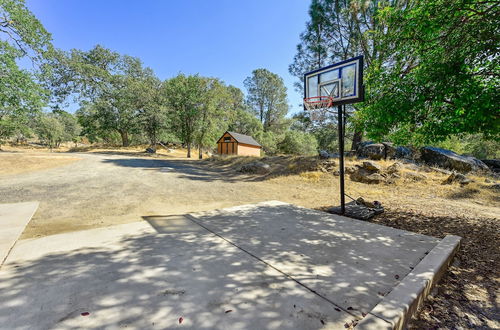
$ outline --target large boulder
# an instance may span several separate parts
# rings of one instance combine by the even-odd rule
[[[468,156],[459,155],[452,151],[444,149],[433,147],[426,146],[420,149],[421,155],[420,159],[429,165],[433,165],[445,168],[463,173],[467,173],[471,171],[478,171],[480,170],[485,171],[489,170],[488,166],[478,159]]]
[[[485,160],[480,160],[484,163],[494,172],[496,173],[500,173],[500,160],[498,159],[483,159]]]
[[[411,149],[407,147],[402,146],[398,146],[395,150],[395,155],[394,157],[398,159],[412,159],[413,153]]]
[[[364,142],[359,145],[356,154],[359,158],[366,158],[374,160],[387,159],[391,159],[398,158],[398,148],[400,147],[395,147],[391,142],[374,143],[369,141],[368,142]]]
[[[384,144],[380,143],[363,143],[358,147],[357,152],[357,156],[361,158],[368,158],[374,160],[379,160],[385,157],[385,148]]]
[[[265,174],[270,173],[271,169],[270,165],[264,163],[259,161],[255,161],[244,165],[238,170],[243,173],[261,174]]]

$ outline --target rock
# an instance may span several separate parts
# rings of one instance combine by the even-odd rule
[[[269,173],[271,169],[270,165],[264,163],[259,161],[255,161],[244,165],[238,170],[243,173],[266,174]]]
[[[385,179],[381,174],[366,170],[366,169],[359,167],[356,171],[351,174],[350,177],[352,181],[365,183],[370,184],[377,184],[381,183],[385,181]]]
[[[368,158],[374,160],[379,160],[383,158],[384,158],[385,152],[385,146],[381,143],[375,143],[370,144],[361,144],[358,148],[357,152],[357,156],[361,158]]]
[[[324,160],[319,164],[318,165],[318,170],[322,172],[326,173],[334,171],[336,167],[336,163],[335,160],[331,159],[326,159],[328,160]]]
[[[349,166],[345,167],[345,170],[344,170],[346,174],[351,174],[353,173],[358,169],[354,166]]]
[[[407,147],[402,146],[398,146],[395,150],[395,158],[398,159],[411,159],[413,155],[413,153],[411,149]]]
[[[156,149],[149,147],[146,149],[147,154],[148,153],[156,153]]]
[[[174,152],[174,149],[167,149],[167,152],[170,153]]]
[[[419,181],[425,181],[427,178],[427,176],[423,174],[419,173],[411,172],[405,172],[403,175],[405,176],[403,177],[409,180],[418,182]]]
[[[390,174],[394,174],[399,173],[403,165],[401,163],[397,162],[396,162],[386,168],[386,173]]]
[[[451,173],[451,174],[447,179],[442,182],[442,184],[451,184],[456,182],[462,184],[460,185],[465,185],[470,183],[472,181],[469,179],[464,175],[460,173]]]
[[[319,157],[322,159],[326,159],[330,158],[330,154],[325,150],[320,150],[319,153]]]
[[[364,161],[362,167],[365,169],[372,172],[380,172],[381,168],[381,166],[373,162],[368,161]]]
[[[484,163],[494,172],[496,173],[500,173],[500,160],[498,159],[483,159],[485,160],[480,160]]]
[[[487,171],[489,170],[488,166],[481,161],[473,157],[467,156],[459,155],[452,151],[444,149],[432,147],[424,147],[420,149],[421,153],[421,160],[430,165],[434,165],[456,171],[463,173],[467,173],[471,171],[476,171],[480,170]]]

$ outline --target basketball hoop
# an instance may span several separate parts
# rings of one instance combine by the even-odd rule
[[[329,96],[313,96],[315,97],[310,97],[304,98],[304,105],[307,111],[308,110],[325,110],[331,107],[332,107],[333,101],[333,97]]]

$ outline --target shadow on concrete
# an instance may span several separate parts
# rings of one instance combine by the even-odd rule
[[[172,328],[178,326],[181,318],[183,326],[195,329],[228,328],[263,329],[319,329],[332,322],[338,325],[351,322],[357,318],[336,307],[324,299],[302,287],[298,283],[206,230],[185,216],[165,216],[157,215],[143,217],[155,230],[126,235],[108,242],[74,250],[47,254],[33,260],[8,262],[0,273],[0,324],[8,328],[106,328],[110,327],[159,328]],[[314,279],[315,275],[307,274],[298,278],[299,281]],[[276,254],[281,251],[279,243],[276,247]]]
[[[322,212],[293,206],[288,204],[276,205],[266,205],[261,204],[257,207],[253,206],[231,208],[218,212],[207,212],[193,218],[194,221],[253,255],[274,266],[328,299],[339,307],[361,318],[363,313],[367,313],[413,269],[437,243],[438,239],[347,218],[335,216]]]

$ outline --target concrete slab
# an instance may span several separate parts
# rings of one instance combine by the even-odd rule
[[[0,268],[11,249],[38,208],[38,202],[27,202],[23,203],[0,204]]]
[[[430,252],[385,298],[358,324],[357,328],[364,330],[387,329],[404,329],[411,316],[423,302],[433,286],[442,277],[458,248],[461,238],[457,236],[448,235],[435,246]]]
[[[332,304],[277,271],[186,218],[184,217],[145,217],[147,221],[106,228],[57,235],[36,239],[19,241],[13,249],[0,273],[0,329],[73,329],[77,328],[112,329],[125,327],[134,329],[167,328],[208,329],[298,329],[341,328],[355,318],[348,313],[337,309]]]
[[[443,271],[458,243],[457,238],[443,240],[277,202],[268,202],[226,209],[180,216],[145,216],[143,222],[19,241],[11,251],[0,273],[0,328],[12,329],[135,328],[246,329],[338,329],[359,324],[363,329],[386,328],[400,328],[433,283]]]
[[[280,202],[267,202],[262,203],[194,214],[193,218],[196,222],[286,274],[325,298],[344,311],[349,311],[360,319],[371,311],[439,242],[438,239],[375,224],[303,208]]]

